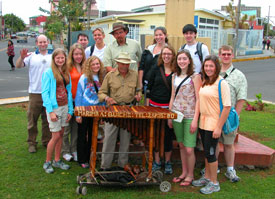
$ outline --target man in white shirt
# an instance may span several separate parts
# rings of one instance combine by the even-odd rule
[[[99,28],[95,28],[92,32],[93,34],[93,38],[95,42],[94,44],[90,46],[85,49],[85,53],[86,59],[93,55],[98,57],[102,61],[103,61],[104,51],[106,47],[105,43],[104,42],[105,34],[102,28],[98,27]]]
[[[38,119],[41,114],[42,126],[42,136],[41,140],[44,147],[47,147],[48,142],[51,138],[51,133],[49,129],[45,108],[43,107],[43,103],[41,95],[41,83],[42,75],[45,70],[51,66],[51,54],[49,54],[47,49],[48,45],[48,40],[45,35],[41,35],[37,37],[36,42],[38,49],[36,52],[28,53],[28,49],[22,49],[20,52],[20,56],[16,62],[16,67],[21,68],[25,66],[29,66],[29,86],[28,90],[29,94],[29,101],[27,114],[28,120],[28,139],[27,141],[29,145],[28,151],[31,153],[35,153],[37,149],[37,143],[36,138],[38,133],[37,124]]]
[[[194,70],[196,73],[200,73],[201,71],[202,64],[206,56],[210,54],[209,53],[207,46],[204,44],[196,41],[197,31],[196,27],[195,26],[191,24],[188,24],[183,27],[183,34],[186,41],[186,44],[181,47],[180,50],[181,50],[185,49],[189,51],[193,60],[194,66]]]

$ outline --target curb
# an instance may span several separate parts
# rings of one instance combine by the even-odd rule
[[[260,57],[245,58],[237,58],[232,60],[232,62],[237,62],[248,61],[259,60],[270,59],[275,58],[275,56],[271,55],[270,56]]]
[[[0,105],[5,105],[19,103],[24,102],[28,102],[29,100],[29,96],[24,96],[26,97],[18,97],[12,98],[0,99]],[[271,104],[275,105],[275,102],[263,100],[264,103]],[[256,100],[257,99],[248,99],[246,100],[252,102]]]
[[[25,96],[25,97],[8,98],[4,99],[0,99],[0,105],[14,104],[15,103],[28,102],[29,100],[29,96]]]

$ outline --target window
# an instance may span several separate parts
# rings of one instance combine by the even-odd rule
[[[127,38],[133,39],[137,41],[139,41],[139,25],[137,24],[125,24],[129,29],[129,33],[127,34]]]
[[[155,25],[151,25],[150,28],[152,30],[153,30],[157,27]]]
[[[207,19],[207,24],[214,24],[214,20],[212,19]]]
[[[200,18],[200,23],[206,23],[206,18]]]
[[[215,24],[218,25],[219,25],[219,20],[215,20]]]

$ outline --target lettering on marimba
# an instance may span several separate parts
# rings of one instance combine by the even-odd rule
[[[177,118],[177,114],[165,109],[153,107],[138,106],[134,107],[123,106],[119,107],[114,106],[112,107],[108,107],[100,106],[100,109],[96,106],[92,106],[86,107],[82,106],[80,107],[76,107],[75,109],[75,113],[77,116],[90,117],[111,118],[118,118],[139,119],[175,119]]]

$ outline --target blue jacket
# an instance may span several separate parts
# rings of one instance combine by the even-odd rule
[[[75,106],[89,106],[100,105],[104,105],[107,103],[103,102],[99,102],[97,93],[93,83],[89,83],[87,78],[85,74],[83,74],[80,78],[78,82],[77,91],[75,99]],[[101,85],[100,84],[98,78],[99,77],[93,77],[93,79],[99,91]]]
[[[56,79],[55,79],[51,68],[49,68],[43,73],[42,78],[42,95],[43,105],[46,109],[48,113],[53,112],[53,108],[54,109],[58,108],[58,106],[56,98]],[[71,115],[73,115],[73,102],[71,90],[71,78],[70,81],[66,86],[68,98],[68,113]]]

